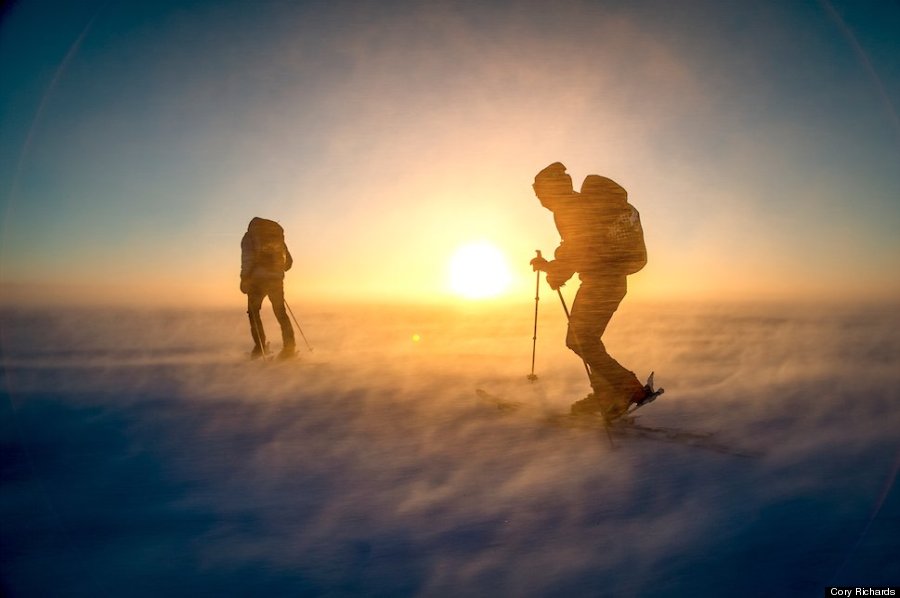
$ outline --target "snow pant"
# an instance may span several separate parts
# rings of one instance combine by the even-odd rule
[[[592,387],[596,396],[615,400],[628,399],[643,386],[634,373],[626,369],[608,354],[601,339],[612,316],[627,292],[626,276],[602,278],[582,276],[582,281],[572,305],[566,341],[567,346],[587,363],[590,369]]]
[[[275,316],[281,328],[283,347],[287,349],[293,349],[295,345],[294,331],[287,313],[284,300],[283,281],[279,279],[259,280],[252,281],[248,294],[248,315],[250,323],[251,334],[256,348],[261,349],[266,345],[266,337],[260,314],[263,301],[267,296],[272,306]]]

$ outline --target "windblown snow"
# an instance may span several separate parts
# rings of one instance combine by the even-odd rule
[[[313,350],[288,363],[248,362],[249,338],[243,311],[30,310],[2,312],[2,491],[0,495],[0,588],[10,596],[64,595],[435,595],[439,596],[816,595],[829,585],[900,585],[900,493],[896,479],[900,456],[900,317],[895,306],[848,307],[669,305],[622,306],[604,339],[612,355],[643,378],[653,370],[666,395],[640,411],[642,424],[714,433],[717,443],[760,454],[750,458],[642,439],[620,439],[612,450],[601,427],[565,428],[546,422],[589,392],[582,365],[564,346],[565,325],[557,313],[540,314],[535,383],[529,383],[533,309],[525,303],[518,309],[294,307]],[[475,396],[478,387],[523,406],[506,412]]]

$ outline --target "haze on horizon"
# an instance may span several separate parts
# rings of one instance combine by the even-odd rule
[[[450,287],[451,257],[464,244],[484,242],[499,248],[512,270],[504,298],[532,299],[534,279],[528,263],[537,248],[549,254],[559,241],[549,212],[541,208],[531,190],[533,175],[550,161],[564,161],[577,185],[587,174],[605,174],[623,185],[641,214],[651,260],[630,282],[629,299],[895,299],[899,298],[900,216],[900,51],[898,6],[823,0],[810,4],[701,2],[676,8],[660,1],[543,3],[411,2],[253,3],[164,1],[145,6],[34,0],[6,8],[0,26],[0,286],[3,302],[238,304],[239,241],[251,216],[281,221],[296,262],[286,280],[287,296],[298,299],[459,300]]]

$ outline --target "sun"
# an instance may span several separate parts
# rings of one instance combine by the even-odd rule
[[[479,241],[466,244],[458,248],[450,259],[449,268],[449,279],[450,287],[455,294],[468,299],[482,299],[495,297],[501,294],[509,287],[512,277],[504,255],[496,246],[484,241]]]

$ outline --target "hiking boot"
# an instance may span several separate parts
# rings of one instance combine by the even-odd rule
[[[629,400],[629,405],[642,406],[654,393],[647,387],[645,386],[633,392]]]
[[[250,354],[250,359],[257,359],[268,356],[269,351],[267,342],[265,350],[259,345],[256,345],[252,350]]]
[[[279,360],[289,359],[295,357],[296,352],[294,347],[286,346],[281,350],[277,356]]]
[[[633,404],[639,404],[647,394],[645,387],[641,386],[638,386],[622,392],[622,396],[623,398],[629,406]]]
[[[598,398],[595,394],[591,394],[575,403],[570,408],[570,413],[574,415],[601,414],[608,423],[619,418],[627,412],[628,405],[625,401],[606,398]]]
[[[604,405],[603,412],[604,417],[607,422],[611,422],[620,418],[625,415],[628,411],[630,403],[622,398],[619,398],[610,400]]]
[[[652,400],[660,394],[657,390],[653,388],[653,374],[651,374],[648,380],[648,383],[633,390],[630,397],[629,404],[633,404],[639,407],[640,406]]]
[[[589,394],[584,398],[572,404],[570,410],[571,415],[583,415],[601,412],[603,406],[600,400],[593,394]]]

